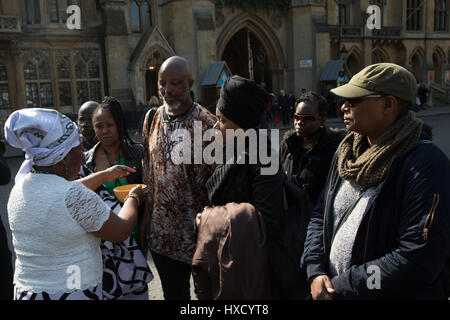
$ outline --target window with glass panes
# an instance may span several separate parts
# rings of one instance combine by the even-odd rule
[[[80,6],[80,1],[78,0],[47,0],[47,14],[49,22],[54,23],[66,23],[68,15],[67,12],[67,8],[71,5],[76,5]]]
[[[4,50],[0,50],[0,109],[10,109],[10,99],[9,92],[8,79],[7,62],[7,58],[6,51]]]
[[[77,102],[78,106],[89,100],[100,101],[102,97],[102,86],[100,64],[100,50],[78,49],[73,51],[74,60],[77,96]]]
[[[406,27],[408,31],[420,31],[422,27],[422,13],[424,0],[407,0],[406,17]]]
[[[103,95],[103,84],[101,66],[101,57],[99,49],[56,49],[52,50],[48,49],[40,50],[35,49],[29,50],[23,50],[24,62],[24,75],[27,107],[53,107],[55,108],[73,106],[74,104],[78,106],[89,100],[100,101]]]
[[[435,0],[434,22],[434,31],[447,31],[448,29],[448,21],[447,23],[448,15],[448,0]]]
[[[130,14],[131,32],[136,33],[145,32],[148,28],[152,26],[151,14],[151,10],[150,1],[136,0],[131,2],[130,7]]]
[[[49,50],[32,50],[29,52],[25,50],[24,74],[26,97],[26,103],[27,107],[34,107],[38,106],[43,107],[55,107],[53,100],[53,91],[51,79],[50,61],[50,54]]]
[[[39,24],[40,22],[40,5],[39,0],[25,0],[26,21],[27,24]]]

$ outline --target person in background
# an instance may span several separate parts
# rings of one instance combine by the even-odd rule
[[[315,205],[325,183],[330,165],[335,152],[340,142],[343,138],[343,135],[330,130],[325,125],[327,119],[328,109],[328,103],[325,98],[315,92],[310,91],[302,95],[296,102],[296,111],[294,114],[294,129],[286,133],[280,147],[280,161],[289,179],[299,186],[308,196],[312,204]]]
[[[26,153],[25,160],[19,170],[8,201],[8,215],[16,258],[14,278],[14,300],[103,300],[102,280],[103,268],[100,246],[100,239],[116,242],[122,241],[130,235],[136,223],[139,204],[143,202],[144,194],[140,186],[133,188],[125,201],[123,208],[116,214],[91,190],[86,185],[93,183],[89,177],[81,181],[75,181],[84,157],[82,142],[76,124],[68,118],[54,110],[33,108],[14,111],[5,123],[5,135],[8,143],[15,148],[20,148]],[[116,170],[107,170],[99,173],[92,177],[109,180],[125,174]]]
[[[153,108],[157,108],[160,106],[159,99],[155,96],[151,96],[150,101],[149,99],[148,104],[144,109],[140,119],[138,127],[135,133],[136,136],[142,136],[142,131],[145,118],[146,115],[149,110]]]
[[[450,168],[447,156],[428,139],[428,135],[424,134],[422,123],[409,108],[416,96],[416,79],[410,72],[401,66],[389,62],[369,65],[353,77],[348,83],[331,91],[346,100],[341,107],[346,128],[350,132],[343,140],[333,160],[324,190],[314,210],[309,224],[302,264],[307,273],[313,299],[448,299],[446,288],[450,242]]]
[[[420,102],[419,109],[419,110],[422,109],[424,110],[426,108],[425,104],[426,105],[430,90],[428,89],[423,81],[421,81],[418,86],[417,89],[417,97],[418,97]]]
[[[0,284],[1,282],[0,291],[0,300],[13,300],[13,276],[12,261],[11,252],[9,249],[6,235],[6,231],[3,225],[3,223],[0,218]],[[11,172],[3,156],[5,149],[5,145],[3,141],[0,141],[0,185],[5,185],[9,183],[11,175]]]
[[[280,90],[279,93],[278,99],[278,103],[280,108],[280,112],[281,118],[283,125],[288,125],[289,121],[290,105],[290,100],[288,96],[285,92],[284,90]]]
[[[83,145],[86,151],[90,149],[98,142],[93,129],[92,120],[92,115],[94,111],[97,107],[98,103],[94,101],[89,101],[82,104],[78,112],[78,117],[77,121],[79,128],[80,133],[83,139]]]
[[[142,145],[134,143],[129,136],[120,104],[114,97],[106,97],[94,112],[92,120],[95,134],[99,142],[85,154],[83,172],[80,176],[85,176],[117,166],[121,168],[132,168],[125,177],[119,177],[112,181],[100,182],[93,188],[99,194],[102,199],[114,212],[118,213],[123,205],[115,196],[113,189],[118,186],[122,185],[142,183]],[[117,243],[106,241],[101,242],[104,270],[103,288],[105,297],[109,299],[130,300],[148,300],[148,283],[154,278],[145,259],[145,255],[137,243],[139,227],[139,221],[142,216],[142,211],[132,235],[124,241]]]

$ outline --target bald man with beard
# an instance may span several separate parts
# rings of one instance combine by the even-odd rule
[[[165,300],[190,300],[190,290],[191,263],[196,244],[196,237],[194,229],[194,224],[196,214],[209,204],[205,184],[214,169],[213,165],[184,163],[177,164],[172,161],[172,151],[185,139],[191,139],[191,155],[194,155],[194,120],[202,123],[202,135],[207,130],[213,128],[217,118],[191,99],[190,91],[194,83],[189,65],[186,58],[176,56],[168,59],[161,66],[158,76],[159,93],[164,103],[156,112],[150,124],[147,117],[143,127],[143,181],[148,187],[147,199],[140,229],[140,241],[142,248],[148,243],[154,262],[160,277]],[[181,136],[174,134],[179,128],[190,134]],[[203,142],[202,151],[208,143]]]
[[[80,133],[83,139],[83,145],[85,150],[89,150],[98,142],[93,128],[92,117],[93,113],[99,104],[94,101],[86,101],[80,108],[78,112],[78,117],[77,121],[79,128]]]

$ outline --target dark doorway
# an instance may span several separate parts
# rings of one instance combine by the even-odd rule
[[[222,56],[222,60],[226,61],[233,75],[239,75],[246,78],[250,78],[249,67],[248,40],[248,33],[250,36],[250,44],[252,52],[253,62],[253,78],[256,83],[264,86],[267,91],[272,92],[272,77],[267,55],[267,51],[257,37],[247,29],[243,28],[233,36],[226,46]]]
[[[147,70],[145,75],[146,91],[146,101],[147,103],[150,99],[152,95],[158,97],[158,73],[156,69],[150,69],[148,70]]]

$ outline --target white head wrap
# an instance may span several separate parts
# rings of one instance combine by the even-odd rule
[[[81,141],[76,124],[64,115],[54,110],[37,108],[30,108],[16,111],[10,115],[5,124],[5,136],[8,143],[13,147],[22,149],[25,153],[25,159],[15,179],[16,183],[25,177],[31,170],[33,165],[46,166],[51,166],[60,162],[73,148],[79,146]]]

